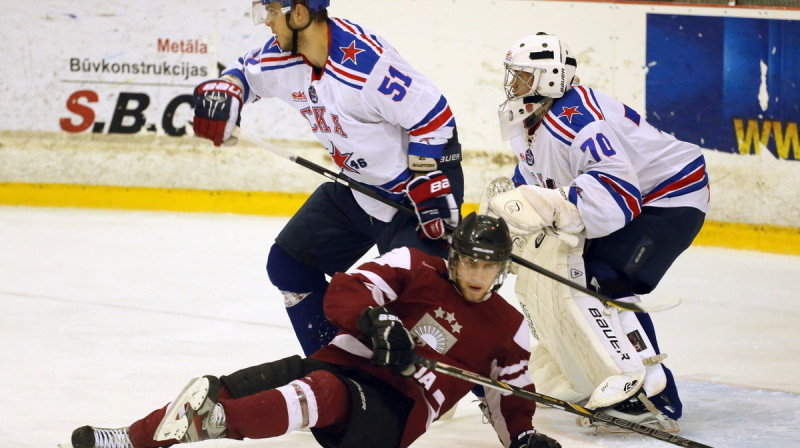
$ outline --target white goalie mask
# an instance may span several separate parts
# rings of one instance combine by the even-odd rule
[[[507,53],[504,64],[505,70],[504,87],[507,101],[500,105],[499,114],[501,133],[504,140],[514,137],[517,133],[538,123],[550,107],[553,99],[562,97],[569,88],[575,76],[577,62],[568,46],[555,36],[544,33],[538,33],[515,42]],[[517,125],[523,122],[523,126]]]
[[[555,36],[544,33],[538,33],[535,35],[526,37],[514,43],[505,58],[505,79],[504,83],[507,99],[512,100],[532,95],[553,98],[560,98],[568,90],[576,72],[577,62],[568,46]]]

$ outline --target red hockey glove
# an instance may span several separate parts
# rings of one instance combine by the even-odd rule
[[[359,315],[357,322],[358,329],[364,335],[370,338],[373,350],[372,363],[379,366],[390,368],[392,372],[405,376],[411,376],[417,370],[414,364],[415,354],[415,344],[410,333],[406,330],[398,316],[390,310],[384,307],[369,307]]]
[[[510,448],[561,448],[561,445],[555,440],[543,434],[534,432],[535,433],[530,433],[521,435],[510,444]]]
[[[442,172],[437,170],[431,172],[426,175],[415,178],[407,185],[406,192],[413,205],[421,226],[422,235],[430,239],[439,239],[445,235],[444,223],[454,226],[458,225],[459,217],[458,207],[452,193],[449,180]]]
[[[238,141],[238,128],[240,121],[240,113],[243,103],[243,93],[241,88],[234,83],[221,79],[216,79],[202,82],[195,88],[193,96],[194,112],[193,128],[196,136],[212,140],[216,147],[222,144],[233,145]]]

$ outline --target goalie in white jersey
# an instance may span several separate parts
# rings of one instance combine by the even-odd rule
[[[614,299],[639,301],[638,295],[651,292],[680,253],[687,249],[701,228],[709,205],[708,177],[700,148],[657,130],[628,106],[579,83],[575,75],[577,62],[567,45],[554,36],[541,33],[516,41],[504,59],[506,100],[498,109],[502,135],[510,142],[518,161],[513,178],[489,204],[490,210],[504,217],[516,232],[517,254]],[[683,411],[672,374],[661,362],[665,357],[659,350],[651,318],[645,314],[605,308],[600,301],[521,267],[515,288],[538,343],[532,355],[532,372],[539,391],[571,401],[589,400],[586,406],[624,413],[623,418],[659,425],[663,430],[678,431],[676,421]]]
[[[310,355],[334,336],[337,330],[325,318],[321,301],[328,286],[326,277],[347,270],[376,243],[381,254],[401,246],[415,247],[431,254],[446,257],[449,249],[443,223],[457,225],[463,196],[463,175],[460,164],[461,152],[455,130],[455,120],[446,100],[437,87],[399,55],[384,38],[348,20],[328,16],[329,0],[253,0],[253,22],[269,26],[273,34],[262,47],[251,49],[217,79],[202,83],[195,89],[195,135],[213,140],[215,145],[236,143],[241,105],[266,97],[276,97],[293,106],[306,120],[343,175],[391,199],[414,206],[418,218],[398,214],[396,209],[335,182],[324,183],[313,194],[279,234],[269,254],[267,269],[270,280],[283,293],[288,313],[304,352]]]

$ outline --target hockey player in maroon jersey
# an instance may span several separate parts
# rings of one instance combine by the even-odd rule
[[[332,342],[306,359],[296,356],[244,369],[222,377],[206,376],[192,380],[172,403],[125,428],[108,429],[83,426],[72,433],[73,448],[152,448],[222,437],[234,439],[276,437],[307,426],[322,447],[387,448],[407,447],[473,388],[471,383],[413,365],[416,354],[441,361],[533,391],[534,387],[528,373],[529,331],[522,315],[496,292],[506,276],[512,243],[504,220],[470,213],[455,231],[448,261],[413,248],[398,248],[349,272],[335,274],[325,298],[325,310],[331,321],[341,329]],[[535,402],[487,389],[483,404],[502,445],[511,448],[561,448],[557,441],[535,431],[532,425]]]

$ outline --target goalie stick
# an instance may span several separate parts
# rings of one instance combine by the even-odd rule
[[[512,253],[511,260],[517,264],[600,300],[606,305],[615,307],[621,310],[647,313],[661,311],[677,307],[681,302],[681,298],[674,296],[664,296],[648,299],[648,303],[628,303],[623,301],[612,299],[606,296],[554,273],[516,255]],[[395,208],[399,211],[416,217],[415,210],[380,195],[373,190],[342,175],[299,156],[286,149],[244,132],[240,132],[239,138],[262,147],[289,160],[374,199]],[[446,231],[452,232],[455,227],[445,224]]]
[[[427,358],[417,356],[414,363],[419,366],[476,384],[491,388],[530,400],[551,407],[557,408],[572,414],[600,421],[679,446],[691,448],[713,448],[708,445],[697,442],[663,431],[609,415],[599,411],[585,408],[577,404],[563,401],[557,398],[522,389],[494,379],[480,375],[476,373]]]

